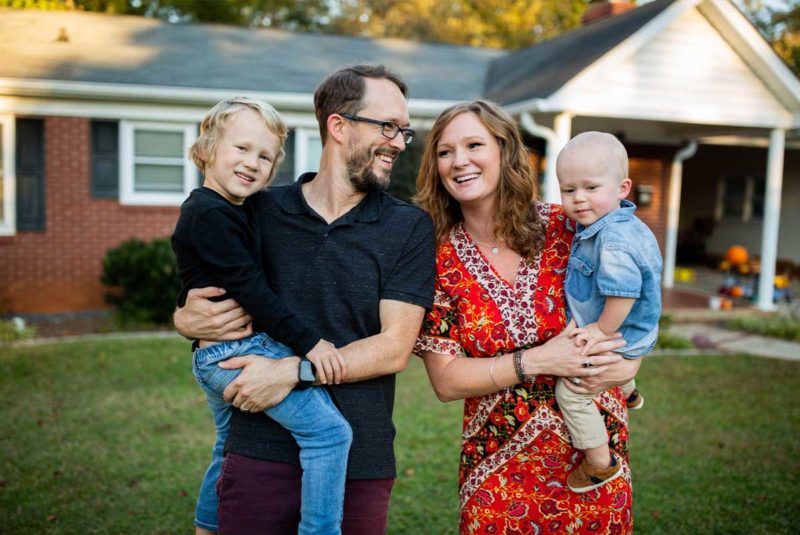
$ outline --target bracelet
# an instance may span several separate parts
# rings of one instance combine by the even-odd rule
[[[524,373],[522,362],[522,358],[523,352],[520,350],[513,352],[514,369],[519,382],[522,383],[527,382],[527,378]]]
[[[490,377],[494,386],[499,390],[503,388],[497,383],[497,382],[494,375],[494,367],[499,357],[498,355],[498,357],[494,357],[490,366]]]

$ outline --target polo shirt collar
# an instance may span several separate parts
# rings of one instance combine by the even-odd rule
[[[354,207],[350,211],[339,219],[343,222],[353,220],[361,222],[373,222],[379,219],[381,211],[381,200],[383,193],[379,191],[374,191],[369,193]],[[285,196],[281,206],[284,211],[291,214],[314,213],[313,209],[309,206],[302,192],[302,185],[312,180],[316,177],[316,173],[310,172],[301,175],[293,184],[289,186],[289,194]]]
[[[633,202],[623,199],[620,203],[620,208],[612,211],[593,223],[587,227],[580,224],[576,224],[576,236],[580,239],[587,239],[592,237],[605,227],[614,222],[628,220],[633,216],[636,206]]]

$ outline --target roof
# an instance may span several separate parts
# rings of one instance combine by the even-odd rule
[[[0,65],[0,78],[212,89],[311,94],[325,75],[338,66],[358,61],[382,63],[399,73],[409,85],[412,98],[452,101],[481,97],[489,61],[506,53],[502,50],[415,42],[393,39],[377,39],[245,28],[212,24],[170,24],[150,18],[79,12],[56,12],[0,9],[0,57],[6,58]],[[68,39],[67,43],[56,40],[63,29]]]
[[[596,22],[541,43],[492,60],[490,64],[484,94],[490,99],[504,105],[531,99],[548,97],[577,75],[661,13],[677,0],[657,0],[613,17]]]

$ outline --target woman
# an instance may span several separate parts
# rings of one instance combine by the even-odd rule
[[[609,353],[581,357],[573,340],[576,330],[572,324],[565,331],[566,309],[563,286],[573,229],[560,206],[533,202],[535,181],[520,134],[512,118],[493,103],[479,101],[452,106],[440,115],[428,136],[417,183],[417,202],[433,216],[438,239],[435,306],[426,316],[416,350],[423,358],[432,384],[440,400],[465,399],[460,474],[461,533],[629,533],[632,529],[632,500],[627,457],[627,411],[618,386],[634,376],[639,364]],[[570,379],[569,387],[577,392],[602,392],[596,400],[609,428],[610,445],[625,462],[625,476],[589,493],[575,494],[566,487],[566,474],[580,462],[555,402],[554,387],[559,377]],[[618,349],[621,341],[604,342],[601,352]]]

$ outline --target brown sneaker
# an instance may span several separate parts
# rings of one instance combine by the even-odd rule
[[[605,469],[597,469],[585,457],[581,464],[568,475],[567,480],[568,487],[573,491],[577,493],[584,493],[597,488],[619,477],[622,473],[622,463],[613,452],[611,455],[611,465]]]
[[[627,408],[630,410],[638,410],[642,408],[644,403],[644,398],[636,388],[626,400]]]

